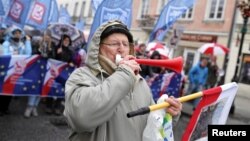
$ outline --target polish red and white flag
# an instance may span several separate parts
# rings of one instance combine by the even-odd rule
[[[223,85],[217,87],[202,91],[202,97],[193,114],[188,124],[182,137],[182,141],[197,141],[195,140],[203,141],[207,140],[208,132],[208,125],[213,125],[217,124],[221,125],[226,124],[226,123],[230,109],[236,94],[238,90],[238,86],[237,83],[234,82]]]

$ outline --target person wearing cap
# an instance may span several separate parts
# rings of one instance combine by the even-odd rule
[[[72,133],[68,140],[75,141],[142,141],[143,132],[147,122],[148,115],[141,115],[137,117],[129,118],[127,117],[127,113],[142,107],[148,106],[154,104],[151,91],[146,82],[139,74],[140,66],[134,59],[135,54],[133,44],[133,37],[125,25],[118,21],[109,21],[98,28],[94,34],[90,42],[88,47],[86,65],[75,70],[70,76],[66,82],[65,87],[65,105],[64,114],[70,127],[71,127]],[[182,105],[179,101],[172,97],[165,100],[172,105],[166,109],[171,115],[177,115],[181,112]],[[120,62],[116,62],[116,55],[119,54],[123,58]]]

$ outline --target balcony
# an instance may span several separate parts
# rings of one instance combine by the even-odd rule
[[[137,20],[138,24],[138,26],[144,30],[150,30],[150,32],[153,28],[155,24],[155,22],[157,18],[157,16],[151,15],[142,15],[141,19],[139,19]]]

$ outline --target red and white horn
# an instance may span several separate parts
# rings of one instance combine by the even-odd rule
[[[180,57],[178,57],[171,59],[159,59],[161,60],[153,59],[135,59],[136,62],[143,65],[153,66],[160,67],[164,67],[168,69],[172,70],[178,73],[182,73],[181,72],[183,68],[183,59],[180,55]],[[117,55],[116,58],[116,63],[120,62],[122,59],[120,55]]]

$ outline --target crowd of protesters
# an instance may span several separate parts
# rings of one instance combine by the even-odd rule
[[[83,45],[75,50],[71,50],[71,44],[72,42],[70,36],[66,35],[62,35],[61,39],[58,44],[57,44],[51,40],[50,35],[44,34],[34,36],[26,34],[24,30],[15,26],[11,27],[6,27],[2,26],[0,30],[0,55],[17,55],[21,54],[26,55],[40,54],[42,56],[46,58],[50,58],[66,62],[71,66],[79,67],[84,65],[86,53],[84,49],[82,49]],[[200,62],[195,66],[190,69],[187,78],[181,73],[181,81],[177,82],[179,83],[178,88],[179,96],[187,95],[204,89],[213,87],[217,85],[217,80],[212,78],[218,78],[218,67],[216,63],[216,57],[212,56],[210,58],[202,57]],[[154,94],[154,100],[157,101],[161,94],[169,92],[165,89],[162,89],[162,85],[157,86],[162,90],[158,91],[154,91],[153,87],[153,81],[157,80],[160,75],[169,74],[174,72],[170,70],[163,67],[153,67],[146,65],[140,65],[141,67],[140,75],[145,78],[152,89],[152,93]],[[45,112],[48,114],[62,115],[64,98],[48,97],[41,99],[45,101],[46,107]],[[145,43],[141,43],[136,46],[136,57],[142,59],[167,59],[162,57],[162,56],[157,50],[150,54],[146,49],[148,45]],[[27,119],[31,116],[38,116],[37,107],[41,100],[40,96],[28,96],[26,109],[24,111],[24,115]],[[9,106],[11,102],[12,96],[0,96],[0,116],[10,113]],[[197,99],[194,104],[194,109],[198,102],[199,99]],[[185,90],[185,85],[188,81],[188,86]],[[157,83],[164,83],[162,80]],[[163,86],[167,88],[167,85]]]
[[[55,59],[61,61],[66,62],[72,67],[79,67],[84,65],[85,53],[86,55],[84,48],[83,50],[84,44],[80,45],[79,48],[75,49],[71,48],[71,37],[67,35],[62,35],[61,39],[58,44],[52,41],[50,36],[45,33],[42,33],[38,35],[32,35],[32,32],[27,31],[16,26],[6,27],[8,26],[2,25],[0,32],[0,55],[31,55],[38,54],[42,56],[42,57]],[[48,114],[62,115],[63,109],[63,104],[64,98],[46,97],[47,98],[42,98],[45,103],[46,107],[47,108],[43,110]],[[33,96],[27,96],[27,104],[24,110],[24,117],[28,118],[32,116],[38,116],[38,112],[37,108],[41,100],[41,97],[32,95]],[[13,96],[0,95],[0,116],[4,116],[6,114],[10,114],[11,109],[9,109]]]

